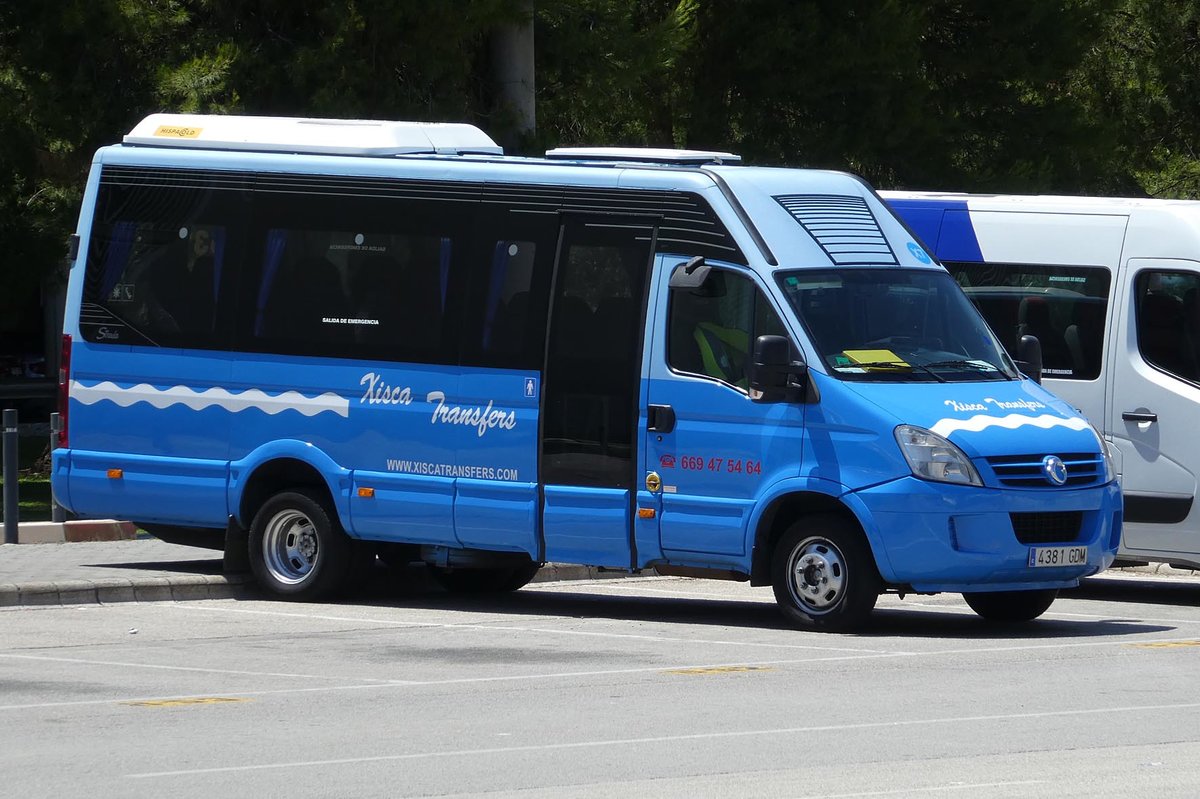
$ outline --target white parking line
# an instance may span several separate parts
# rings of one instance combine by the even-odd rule
[[[255,697],[275,695],[398,688],[439,687],[453,685],[538,681],[561,679],[602,677],[623,675],[663,673],[681,670],[722,669],[738,667],[800,665],[815,662],[811,660],[767,660],[767,661],[695,664],[667,664],[648,667],[511,675],[502,675],[418,681],[381,680],[356,684],[302,687],[251,691],[220,691],[224,697]],[[60,702],[0,705],[0,711],[10,711],[98,705],[120,704],[157,699],[188,699],[203,696],[211,696],[211,692],[199,695],[146,696]],[[126,663],[126,667],[137,668],[140,664]],[[146,668],[158,668],[147,663]],[[867,655],[872,659],[878,655]]]
[[[922,795],[934,792],[961,791],[972,791],[988,788],[1013,788],[1017,787],[1047,784],[1046,780],[1023,780],[1021,781],[1012,781],[981,783],[953,783],[944,785],[926,786],[926,785],[877,791],[831,794],[826,793],[796,797],[796,799],[863,799],[867,797],[878,797],[912,795]]]
[[[1059,611],[1051,609],[1044,614],[1043,619],[1062,618],[1073,618],[1102,620],[1129,623],[1182,624],[1200,624],[1200,619],[1192,618],[1164,618],[1140,616],[1121,617],[1110,614],[1090,614]],[[943,611],[962,612],[962,615],[974,615],[967,605],[922,603],[917,601],[905,600],[904,605],[908,607],[932,609]]]
[[[135,668],[248,676],[274,677],[325,680],[342,680],[342,676],[250,671],[188,666],[181,666],[131,662],[58,657],[9,653],[0,653],[0,658],[36,661]],[[406,681],[371,678],[364,678],[363,682],[407,684]]]
[[[292,770],[306,768],[414,760],[480,756],[624,746],[643,746],[652,744],[805,734],[873,729],[898,729],[911,727],[1038,719],[1188,710],[1200,708],[1200,703],[1111,707],[1021,713],[951,717],[751,730],[722,731],[687,734],[540,744],[521,746],[450,750],[319,760],[262,763],[194,769],[138,773],[124,775],[132,779],[141,779],[285,769]]]

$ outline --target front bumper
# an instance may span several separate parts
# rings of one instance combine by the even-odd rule
[[[1106,569],[1113,562],[1120,539],[1122,503],[1119,487],[1116,483],[1082,489],[1017,490],[942,484],[906,477],[849,495],[877,552],[876,559],[885,581],[923,593],[1019,590],[1074,587],[1079,579]],[[1081,516],[1078,532],[1068,540],[1021,543],[1014,531],[1012,514],[1050,514],[1076,512]],[[1029,567],[1030,546],[1057,546],[1086,545],[1089,552],[1085,564],[1053,567]]]

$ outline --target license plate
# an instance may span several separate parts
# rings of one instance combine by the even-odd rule
[[[1088,551],[1086,546],[1061,546],[1057,547],[1031,547],[1029,551],[1028,567],[1053,567],[1082,565],[1087,563]]]

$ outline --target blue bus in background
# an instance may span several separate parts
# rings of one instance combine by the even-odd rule
[[[845,631],[865,622],[881,593],[959,592],[984,619],[1031,620],[1047,610],[1058,591],[1111,565],[1120,536],[1122,501],[1105,444],[1081,415],[1022,374],[959,287],[863,181],[843,173],[750,167],[726,152],[561,147],[542,158],[507,157],[483,132],[467,125],[154,114],[95,158],[85,194],[68,294],[61,393],[66,424],[53,458],[55,498],[79,516],[128,518],[168,540],[245,546],[256,579],[281,598],[318,599],[347,587],[365,560],[424,561],[449,591],[515,591],[547,561],[771,584],[783,613],[798,626]]]

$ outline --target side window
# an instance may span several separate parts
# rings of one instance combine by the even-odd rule
[[[1177,377],[1193,382],[1200,382],[1200,308],[1198,302],[1200,275],[1184,272],[1143,271],[1138,274],[1135,285],[1136,297],[1136,322],[1138,346],[1142,356],[1148,363]]]
[[[455,334],[461,341],[461,364],[469,366],[532,370],[542,370],[545,354],[550,284],[558,235],[557,219],[551,218],[549,223],[516,219],[502,211],[491,209],[481,212],[465,242],[462,256],[465,290],[462,324]]]
[[[1098,377],[1101,370],[1111,279],[1108,268],[1019,264],[987,264],[946,262],[946,266],[983,316],[1009,353],[1014,355],[1021,335],[1035,335],[1041,343],[1044,375],[1054,378],[1091,380]]]
[[[445,298],[441,280],[454,248],[450,240],[435,236],[410,236],[363,231],[269,229],[265,236],[262,267],[252,292],[254,299],[253,335],[260,346],[285,352],[297,351],[346,357],[409,358],[439,351]]]
[[[783,323],[763,293],[749,277],[714,268],[701,288],[672,290],[670,300],[667,350],[669,366],[676,371],[712,377],[741,389],[748,387],[747,366],[754,340],[760,335],[787,335]]]
[[[264,190],[256,192],[257,227],[253,238],[258,260],[242,279],[239,343],[248,349],[276,353],[431,363],[456,363],[458,339],[451,322],[455,309],[457,260],[462,249],[460,216],[449,207],[436,219],[426,203],[383,202],[377,198],[277,193]]]
[[[231,221],[238,203],[233,195],[192,186],[149,186],[103,185],[90,238],[80,325],[83,337],[90,342],[139,345],[219,349],[228,344],[224,326],[224,286],[232,272],[234,225]]]
[[[531,241],[502,240],[494,243],[487,275],[481,331],[479,337],[479,349],[485,356],[498,361],[521,358],[528,348],[528,321],[534,316],[530,311],[530,293],[533,286],[534,268],[538,249],[536,243]],[[537,331],[543,334],[536,337],[539,343],[544,341],[544,331]],[[537,347],[539,359],[541,347]]]

